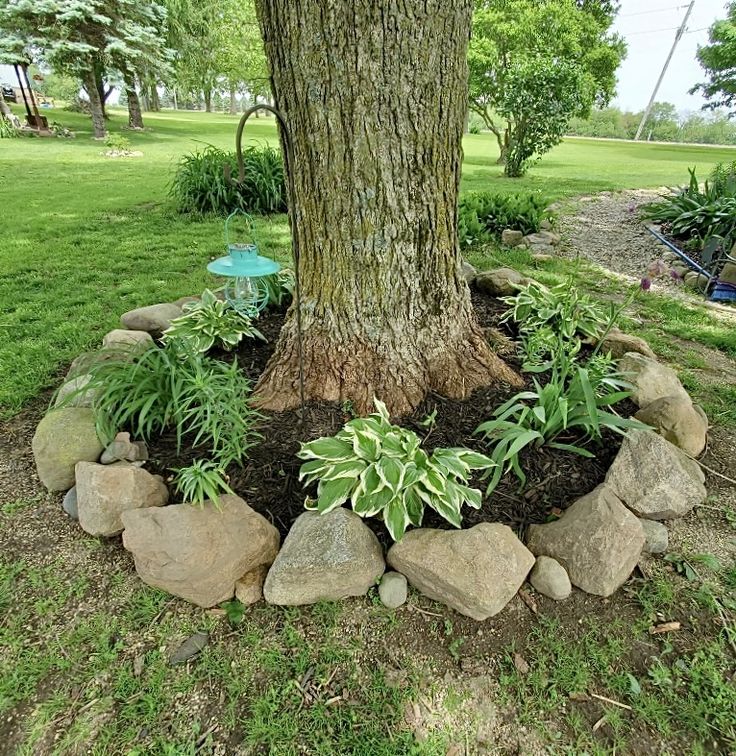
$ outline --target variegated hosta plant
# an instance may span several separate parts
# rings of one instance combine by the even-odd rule
[[[228,302],[221,300],[211,291],[207,289],[203,293],[199,301],[184,304],[184,315],[171,321],[171,326],[162,334],[165,343],[178,341],[196,353],[205,353],[217,344],[225,349],[229,350],[236,346],[244,336],[251,338],[256,337],[265,340],[263,334],[255,328],[249,318],[236,311]]]
[[[461,508],[465,503],[476,509],[481,508],[482,496],[481,491],[467,485],[472,470],[484,470],[495,465],[489,457],[464,448],[437,449],[430,455],[420,447],[421,440],[414,432],[391,424],[387,409],[382,402],[375,400],[377,412],[368,417],[351,420],[335,437],[324,437],[301,445],[298,457],[306,461],[300,468],[300,478],[306,486],[318,480],[318,494],[316,503],[306,505],[324,514],[350,501],[354,512],[363,518],[381,516],[392,538],[399,542],[409,525],[418,526],[422,524],[425,506],[429,506],[455,527],[460,528],[462,520]]]

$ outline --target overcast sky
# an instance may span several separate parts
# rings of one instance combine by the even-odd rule
[[[615,103],[624,109],[636,111],[643,109],[647,103],[675,37],[676,31],[684,17],[689,1],[683,0],[623,0],[615,29],[626,38],[629,50],[627,58],[619,70],[618,94]],[[681,39],[656,100],[672,102],[681,110],[698,110],[703,103],[701,96],[687,94],[690,88],[703,80],[703,72],[695,57],[698,46],[708,43],[708,28],[716,19],[725,17],[725,0],[695,0],[695,6],[688,25],[688,32]]]

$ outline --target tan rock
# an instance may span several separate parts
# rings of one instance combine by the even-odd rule
[[[382,549],[375,535],[359,516],[347,509],[339,508],[323,515],[316,512],[306,512],[298,517],[284,541],[283,546],[270,569],[264,585],[264,597],[268,603],[280,605],[302,605],[316,603],[323,600],[334,601],[347,597],[364,595],[384,572],[385,567]]]
[[[699,456],[704,450],[707,438],[708,424],[703,412],[696,409],[689,397],[674,395],[660,398],[637,412],[635,418],[650,426],[661,436],[693,457]]]
[[[656,361],[641,354],[629,352],[618,363],[619,370],[624,374],[626,380],[633,385],[632,400],[640,407],[644,407],[661,398],[668,396],[678,396],[690,398],[674,370]]]
[[[237,581],[235,585],[235,596],[242,604],[249,605],[259,602],[263,599],[263,586],[268,570],[268,565],[263,564],[250,571]]]
[[[528,580],[537,592],[559,602],[566,599],[571,595],[572,588],[570,579],[564,567],[556,560],[551,557],[542,555],[538,557]]]
[[[154,347],[155,343],[148,331],[139,330],[115,329],[104,335],[102,344],[104,349],[110,349],[124,351],[131,351],[135,353]]]
[[[727,262],[724,266],[719,276],[719,282],[730,284],[736,286],[736,263],[732,262]]]
[[[171,321],[182,316],[182,309],[173,303],[161,303],[143,307],[127,312],[121,316],[121,322],[124,329],[149,332],[150,333],[161,333],[171,326]]]
[[[610,352],[613,358],[617,359],[621,359],[628,353],[638,353],[652,360],[656,360],[656,355],[646,341],[640,337],[624,333],[617,328],[613,328],[604,339],[600,349],[604,353]]]
[[[664,520],[683,516],[705,500],[707,493],[704,485],[705,477],[698,464],[675,446],[653,431],[634,430],[628,433],[617,456],[606,475],[606,483],[628,508],[640,517],[655,520]]]
[[[505,229],[502,233],[501,240],[504,245],[512,248],[520,245],[524,237],[523,232],[512,229]]]
[[[451,530],[419,529],[410,531],[388,551],[387,561],[394,569],[406,576],[411,585],[432,599],[442,602],[460,613],[479,621],[484,620],[499,613],[515,595],[525,580],[534,563],[534,558],[509,527],[500,524],[482,523],[466,530]]]
[[[254,511],[239,496],[220,496],[220,510],[208,501],[201,508],[186,504],[126,511],[122,517],[124,526],[123,545],[133,553],[137,573],[144,582],[207,609],[235,596],[236,582],[245,577],[247,589],[253,595],[254,573],[270,564],[277,555],[280,537],[277,530],[262,516]]]
[[[54,404],[55,407],[65,406],[70,407],[92,407],[96,396],[96,390],[92,389],[84,390],[91,380],[91,375],[87,374],[83,374],[75,377],[65,382],[60,388],[56,396]]]
[[[528,547],[535,555],[552,557],[565,568],[573,585],[589,593],[606,597],[611,595],[627,580],[640,558],[645,542],[645,535],[640,522],[622,503],[607,486],[601,485],[592,492],[577,500],[562,516],[558,521],[543,525],[533,525],[529,527]]]
[[[84,462],[79,462],[76,466],[77,507],[80,526],[91,535],[108,537],[119,534],[123,529],[121,514],[128,510],[149,507],[160,507],[167,503],[168,497],[168,489],[161,481],[142,468],[123,462],[107,465]]]
[[[32,448],[39,478],[44,486],[51,491],[66,491],[73,487],[75,482],[75,465],[81,461],[96,461],[104,448],[97,435],[94,413],[90,408],[67,407],[52,410],[40,422],[32,440]]]
[[[493,296],[510,296],[516,294],[520,288],[530,283],[530,279],[526,278],[516,271],[509,268],[498,268],[498,269],[482,272],[477,275],[475,279],[475,285],[478,290]]]

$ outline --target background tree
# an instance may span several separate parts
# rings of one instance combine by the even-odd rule
[[[691,94],[700,91],[709,102],[703,109],[727,108],[732,112],[736,101],[736,2],[730,2],[727,7],[727,19],[716,21],[711,27],[709,33],[709,45],[698,47],[697,58],[707,74],[708,80],[691,89]]]
[[[506,169],[508,175],[518,175],[534,154],[541,155],[560,141],[569,117],[587,117],[593,105],[604,106],[615,93],[617,69],[625,53],[624,41],[609,31],[617,9],[614,3],[567,0],[476,0],[469,54],[470,81],[469,88],[471,109],[482,117],[486,126],[497,138],[500,154],[499,163],[505,164],[512,147],[516,155],[527,154],[525,158]],[[532,112],[545,113],[550,125],[530,125]],[[548,89],[545,96],[533,74],[535,66]],[[529,101],[528,118],[524,113],[524,101]]]
[[[476,388],[499,380],[518,384],[518,378],[490,349],[473,313],[458,246],[456,209],[461,163],[461,142],[467,106],[467,49],[473,0],[409,0],[400,4],[391,0],[296,3],[291,0],[258,0],[256,4],[262,28],[275,101],[288,122],[293,142],[293,159],[289,166],[294,189],[288,200],[301,253],[301,309],[307,398],[314,400],[352,401],[359,412],[369,410],[376,395],[397,415],[414,409],[430,389],[451,397],[466,397]],[[291,306],[275,352],[256,389],[261,405],[274,410],[299,404],[296,311]]]
[[[106,71],[117,66],[125,78],[143,64],[150,67],[164,64],[167,54],[161,42],[163,25],[166,17],[164,8],[154,2],[140,3],[135,0],[16,0],[0,4],[0,29],[7,38],[37,52],[55,71],[79,77],[89,97],[94,137],[104,137],[106,133],[104,103],[110,89],[104,82]],[[140,119],[135,125],[143,125]]]

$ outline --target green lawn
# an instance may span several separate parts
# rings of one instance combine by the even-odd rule
[[[0,417],[15,413],[42,388],[56,384],[59,370],[77,354],[98,342],[125,309],[199,292],[208,281],[204,264],[223,250],[221,219],[192,220],[175,214],[167,198],[167,185],[177,158],[205,143],[232,147],[237,117],[184,111],[146,114],[147,132],[127,134],[144,157],[111,160],[102,156],[103,145],[90,139],[89,122],[84,116],[60,111],[50,116],[76,131],[77,139],[24,139],[0,141],[0,184],[2,191],[2,233],[0,244],[0,369]],[[466,136],[463,189],[533,190],[552,200],[584,193],[628,187],[652,187],[684,180],[689,166],[696,165],[704,169],[735,154],[729,149],[620,144],[611,142],[571,141],[560,146],[522,180],[504,179],[496,163],[495,141],[488,135]],[[284,217],[259,221],[259,234],[265,246],[285,256],[288,240]],[[272,118],[251,120],[246,133],[248,140],[277,142]],[[113,111],[110,126],[114,132],[126,123],[123,112]]]

